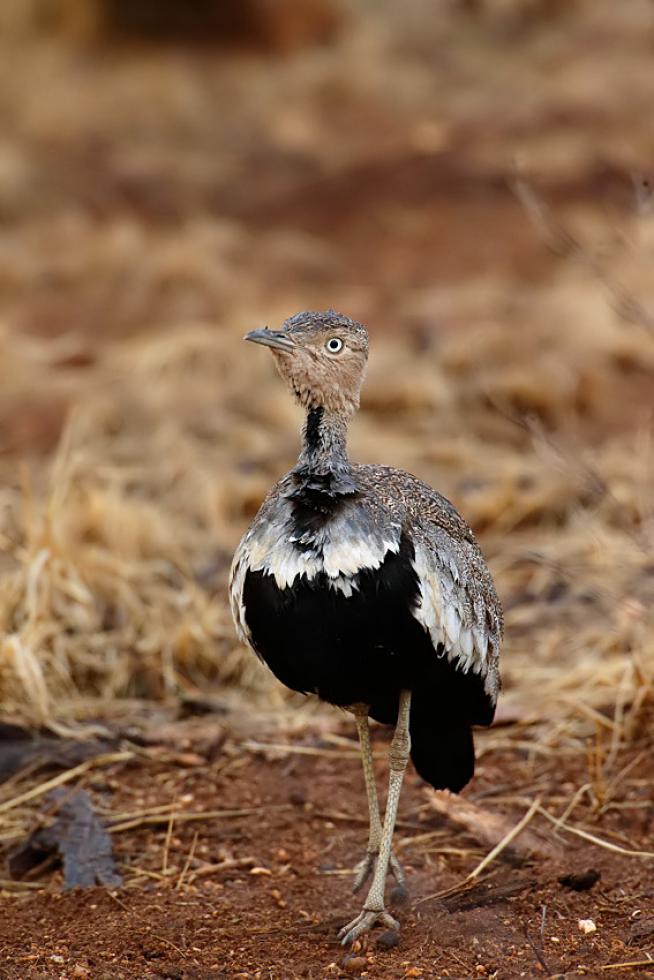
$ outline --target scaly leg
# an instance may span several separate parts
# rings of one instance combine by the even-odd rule
[[[403,779],[409,756],[410,746],[409,721],[411,696],[411,691],[402,691],[400,695],[397,723],[389,754],[389,786],[386,810],[379,852],[372,883],[362,910],[359,915],[341,930],[338,935],[344,945],[351,943],[363,933],[371,929],[374,924],[379,921],[389,928],[398,929],[400,924],[386,911],[384,904],[384,889],[391,852],[392,840]]]
[[[368,716],[368,705],[352,705],[351,711],[354,713],[360,744],[369,812],[369,837],[366,856],[357,866],[352,892],[357,893],[375,869],[382,839],[382,830],[370,739]],[[396,857],[391,850],[390,859],[390,869],[397,883],[393,897],[397,902],[406,899],[406,889],[404,873]]]

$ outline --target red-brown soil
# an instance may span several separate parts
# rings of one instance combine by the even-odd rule
[[[0,928],[0,976],[5,980],[90,977],[94,980],[182,980],[364,976],[379,978],[602,976],[614,964],[641,963],[654,953],[654,884],[652,862],[617,854],[564,834],[560,859],[541,859],[518,865],[500,857],[471,889],[440,900],[420,901],[461,881],[487,851],[470,836],[455,830],[430,810],[423,785],[412,771],[407,776],[396,839],[408,876],[411,900],[398,913],[402,923],[398,946],[380,949],[377,931],[350,952],[337,943],[336,930],[355,913],[360,901],[349,893],[350,870],[365,850],[365,804],[359,761],[339,744],[306,737],[290,742],[282,755],[244,749],[228,741],[214,762],[202,764],[189,753],[170,763],[142,760],[95,771],[87,782],[97,802],[112,812],[131,812],[176,801],[181,814],[205,810],[243,810],[244,814],[170,824],[165,815],[159,824],[114,834],[116,853],[126,877],[122,890],[61,893],[59,875],[26,899],[4,899]],[[528,805],[509,802],[538,792],[557,816],[565,808],[561,800],[582,780],[583,757],[562,765],[560,757],[529,763],[520,753],[491,751],[483,756],[467,796],[489,810],[506,814],[516,823]],[[611,809],[598,820],[581,806],[571,822],[620,847],[646,849],[651,846],[652,813],[646,802],[646,779],[652,777],[650,761],[624,793],[630,809]],[[601,879],[590,890],[578,892],[559,883],[561,875],[599,870]],[[538,821],[544,842],[554,843],[545,820]],[[579,920],[592,919],[597,931],[581,933]],[[654,976],[654,966],[636,968],[641,976]],[[386,733],[378,729],[375,742],[380,750]],[[385,765],[380,757],[377,772],[381,780]],[[316,754],[294,754],[293,746]]]

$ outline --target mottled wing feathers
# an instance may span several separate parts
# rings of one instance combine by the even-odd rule
[[[250,632],[246,620],[246,613],[242,600],[245,579],[248,569],[247,533],[241,540],[234,555],[230,571],[228,591],[232,616],[239,640],[244,644],[252,645]]]
[[[440,529],[435,529],[428,535],[418,535],[414,543],[414,564],[420,587],[420,597],[413,614],[429,633],[435,649],[442,645],[448,660],[465,673],[471,671],[483,677],[485,690],[492,702],[496,702],[499,689],[499,678],[497,666],[502,628],[497,604],[480,585],[468,565],[459,562],[452,554],[451,543]]]
[[[503,630],[502,610],[488,568],[468,525],[451,503],[443,496],[410,474],[387,467],[362,467],[357,468],[390,512],[403,511],[404,528],[414,547],[414,566],[420,586],[420,597],[413,614],[429,633],[435,650],[443,649],[449,661],[465,673],[471,671],[483,677],[485,692],[495,705],[500,686],[498,662]]]

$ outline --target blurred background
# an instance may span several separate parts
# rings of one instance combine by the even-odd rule
[[[507,611],[502,695],[494,728],[477,734],[477,776],[462,798],[438,799],[408,773],[397,844],[419,902],[404,914],[400,950],[358,957],[377,976],[584,975],[652,963],[651,873],[654,675],[654,278],[653,115],[654,4],[644,0],[4,0],[0,4],[0,779],[0,902],[0,951],[11,977],[77,976],[186,977],[261,977],[265,962],[281,976],[344,975],[335,961],[335,923],[345,921],[347,876],[362,849],[364,796],[353,727],[343,715],[285,691],[237,641],[227,607],[227,579],[233,549],[271,484],[295,462],[301,421],[266,352],[241,342],[244,332],[306,309],[335,308],[368,325],[372,352],[361,410],[351,430],[351,457],[405,467],[446,494],[472,523]],[[66,895],[38,833],[75,801],[110,826],[123,897]],[[537,822],[470,892],[475,865],[523,818]],[[374,729],[380,780],[385,767],[384,731]],[[438,887],[454,904],[422,905]]]
[[[225,600],[230,553],[269,485],[295,460],[300,419],[264,353],[240,343],[244,331],[306,309],[336,308],[368,324],[373,342],[369,376],[350,447],[354,458],[404,466],[449,495],[479,532],[507,611],[505,712],[554,732],[614,709],[616,696],[639,707],[632,721],[638,732],[651,691],[654,639],[649,610],[654,593],[651,437],[654,400],[653,202],[651,189],[654,11],[649,1],[415,0],[242,0],[5,0],[0,11],[0,684],[6,716],[55,727],[121,712],[121,705],[197,696],[208,687],[225,700],[238,688],[271,704],[285,696],[236,642]]]

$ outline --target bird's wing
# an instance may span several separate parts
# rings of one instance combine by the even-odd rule
[[[500,686],[498,661],[503,631],[502,609],[490,573],[469,526],[448,500],[411,474],[376,466],[370,469],[377,487],[383,486],[390,506],[401,507],[405,516],[405,532],[410,538],[414,549],[413,565],[419,584],[419,597],[411,612],[429,633],[435,650],[440,651],[462,672],[474,672],[484,680],[484,688],[492,703],[496,702]]]
[[[240,542],[235,552],[230,570],[229,583],[229,597],[232,616],[238,637],[242,643],[251,645],[251,636],[246,622],[244,605],[242,600],[245,577],[249,566],[248,543],[248,534],[246,533]]]
[[[463,546],[453,547],[452,539],[441,528],[422,525],[414,531],[414,554],[413,565],[418,579],[420,594],[412,613],[429,633],[434,647],[443,650],[449,661],[464,673],[471,671],[482,677],[485,690],[492,702],[496,702],[499,689],[498,661],[503,628],[501,609],[489,574],[477,549]]]

